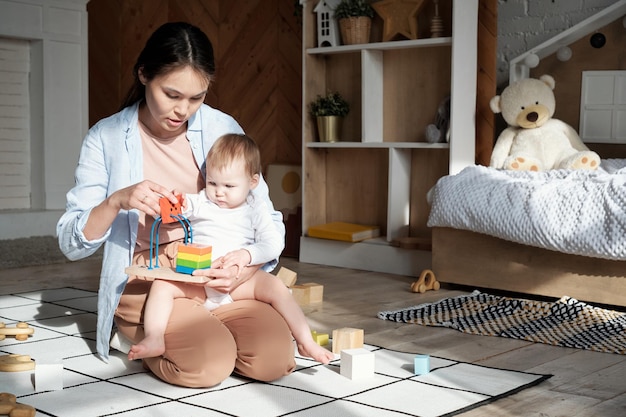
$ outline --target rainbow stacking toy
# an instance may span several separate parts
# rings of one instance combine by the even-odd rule
[[[212,253],[212,246],[208,246],[191,243],[179,245],[176,260],[176,272],[190,274],[196,269],[205,269],[211,267]]]
[[[150,239],[150,265],[148,269],[159,268],[157,256],[159,244],[159,230],[161,223],[172,223],[176,221],[180,222],[185,232],[184,243],[179,245],[177,255],[175,272],[179,273],[190,274],[196,269],[205,269],[211,267],[212,251],[212,246],[193,244],[193,237],[192,228],[189,221],[182,213],[183,198],[182,195],[178,197],[178,204],[172,204],[167,198],[163,197],[159,200],[161,211],[161,216],[155,220],[153,224]],[[152,251],[154,247],[155,253],[155,265],[152,264],[153,258]]]
[[[152,227],[150,238],[150,254],[149,265],[132,265],[124,269],[129,276],[143,277],[147,279],[160,279],[185,282],[204,283],[212,278],[202,275],[192,275],[194,270],[211,268],[212,260],[212,246],[206,245],[194,244],[191,224],[187,218],[182,215],[183,197],[179,194],[177,204],[172,204],[166,197],[159,200],[161,215],[155,221]],[[159,267],[158,255],[159,251],[159,230],[162,223],[173,223],[179,221],[185,231],[184,242],[179,244],[176,260],[176,267]]]

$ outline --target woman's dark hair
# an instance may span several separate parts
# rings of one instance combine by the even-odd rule
[[[134,83],[129,90],[121,108],[129,106],[145,98],[145,87],[139,79],[139,69],[147,80],[151,80],[157,76],[165,74],[175,69],[188,66],[205,75],[210,83],[215,72],[215,64],[212,44],[204,32],[197,27],[185,22],[170,22],[162,25],[151,35],[139,56],[133,69]]]

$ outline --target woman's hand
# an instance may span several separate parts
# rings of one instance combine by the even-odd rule
[[[159,200],[162,196],[168,198],[172,204],[177,204],[178,200],[173,192],[158,184],[151,181],[146,180],[139,183],[117,191],[109,197],[119,208],[124,210],[137,209],[151,216],[156,217],[160,216],[160,209]]]
[[[113,193],[99,205],[93,208],[83,231],[86,238],[90,240],[98,239],[104,235],[113,222],[121,209],[126,210],[137,209],[151,216],[156,217],[160,216],[159,198],[166,197],[174,204],[178,202],[175,196],[171,191],[160,185],[147,180],[119,190]]]
[[[228,268],[213,267],[213,264],[212,267],[207,269],[198,269],[193,271],[192,275],[197,276],[204,276],[212,278],[211,280],[207,281],[204,285],[225,293],[229,293],[252,277],[257,270],[259,269],[260,265],[253,265],[244,267],[239,271],[238,266],[232,266]]]

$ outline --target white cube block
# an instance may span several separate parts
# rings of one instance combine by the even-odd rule
[[[375,354],[367,349],[361,348],[354,349],[345,349],[341,351],[340,374],[350,379],[360,379],[372,377],[374,376],[375,362]]]
[[[35,388],[37,392],[57,390],[63,390],[63,363],[37,363],[35,367]]]

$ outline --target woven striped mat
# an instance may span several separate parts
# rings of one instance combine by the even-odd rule
[[[398,322],[452,328],[468,334],[505,337],[558,346],[611,353],[626,354],[626,314],[589,305],[567,296],[563,297],[555,302],[546,302],[497,296],[475,291],[468,295],[445,299],[435,303],[419,305],[396,311],[384,311],[377,313],[380,319]]]

